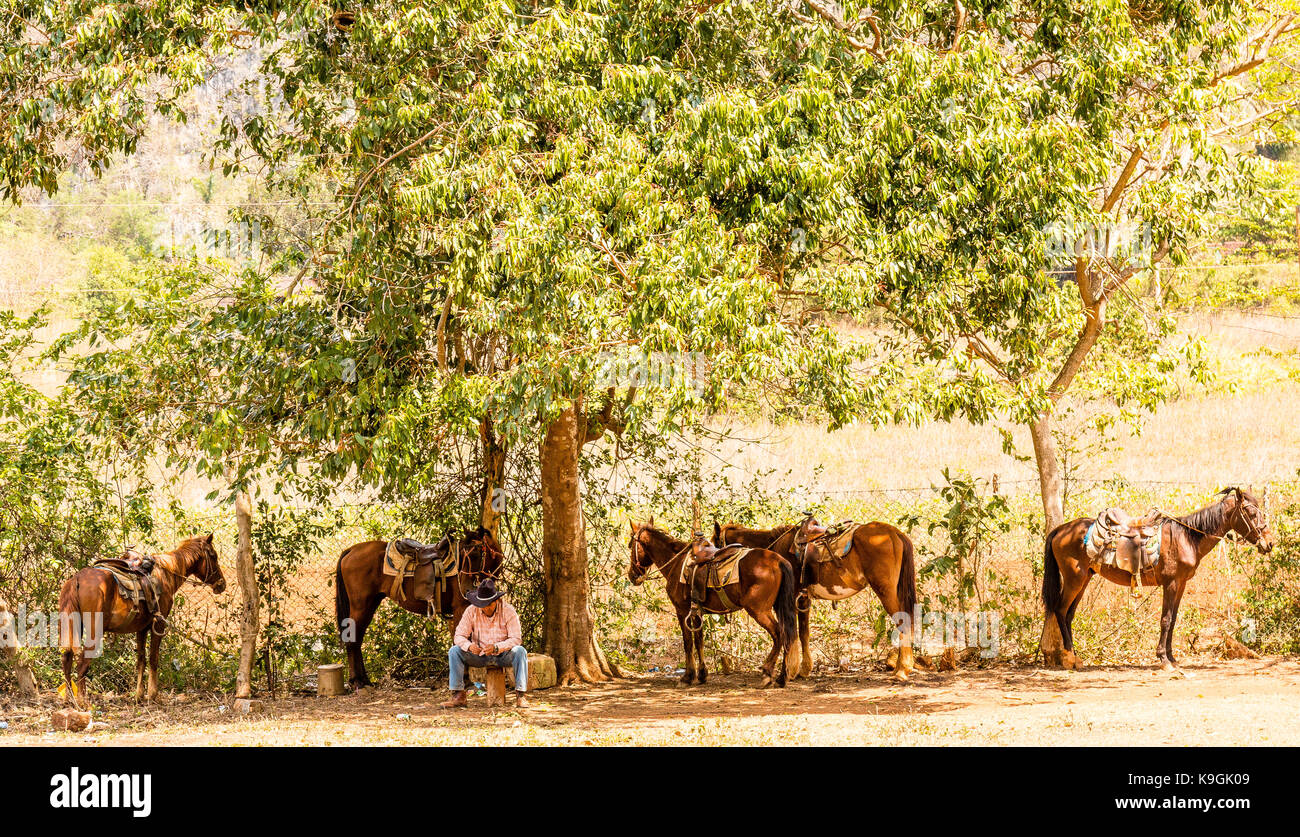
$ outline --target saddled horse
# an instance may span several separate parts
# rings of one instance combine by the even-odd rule
[[[403,579],[398,597],[392,595],[395,576],[384,574],[383,567],[389,541],[375,540],[353,545],[342,552],[336,568],[336,617],[349,668],[349,683],[355,690],[372,685],[364,665],[362,646],[365,633],[376,611],[385,598],[390,598],[403,609],[419,615],[431,615],[430,608],[456,626],[467,605],[464,595],[488,577],[496,578],[504,561],[503,550],[488,529],[480,528],[467,532],[458,543],[447,536],[425,548],[420,564],[427,567],[433,561],[443,562],[453,548],[459,548],[460,562],[451,582],[434,587],[418,566],[414,576]]]
[[[912,624],[916,602],[916,579],[913,544],[905,533],[892,525],[880,522],[864,523],[854,530],[848,552],[829,561],[809,560],[806,552],[825,530],[810,514],[802,523],[769,529],[753,529],[730,524],[721,526],[715,522],[715,542],[770,549],[787,558],[799,573],[798,580],[801,601],[797,611],[803,662],[796,676],[807,677],[811,672],[811,652],[809,646],[811,599],[838,601],[848,598],[869,587],[875,592],[890,617],[903,613],[906,617],[894,620],[899,632],[899,649],[892,655],[896,678],[905,681],[915,666],[912,644]]]
[[[1266,515],[1250,492],[1231,486],[1221,491],[1216,502],[1182,517],[1158,516],[1161,538],[1159,556],[1154,566],[1140,571],[1140,585],[1163,587],[1161,626],[1157,655],[1164,671],[1177,671],[1171,643],[1179,607],[1187,583],[1194,575],[1202,559],[1229,533],[1236,533],[1265,554],[1273,548],[1273,538]],[[1092,519],[1082,518],[1067,522],[1053,529],[1045,539],[1044,568],[1042,592],[1046,618],[1056,618],[1064,645],[1058,661],[1054,655],[1045,662],[1079,670],[1083,666],[1073,650],[1072,625],[1076,609],[1092,576],[1097,574],[1114,583],[1128,586],[1133,577],[1125,570],[1095,562],[1088,555],[1084,540]]]
[[[172,552],[151,555],[152,568],[148,573],[156,580],[158,589],[157,610],[151,613],[122,597],[116,579],[108,569],[94,566],[82,569],[64,582],[59,595],[60,640],[65,699],[88,708],[90,702],[86,682],[89,667],[88,650],[96,657],[102,652],[104,633],[133,633],[137,634],[136,700],[145,700],[146,639],[149,643],[147,700],[156,701],[158,697],[158,662],[160,646],[177,589],[191,577],[208,586],[217,594],[224,592],[226,583],[220,567],[213,534],[186,539]],[[71,678],[75,659],[77,683]]]
[[[787,684],[787,668],[798,669],[798,652],[795,634],[796,616],[794,572],[789,563],[777,553],[760,548],[751,550],[739,560],[735,582],[720,589],[708,589],[700,608],[711,613],[728,613],[744,609],[772,638],[772,648],[762,665],[763,687]],[[665,579],[667,594],[675,609],[682,632],[685,655],[685,673],[681,679],[682,684],[705,683],[708,674],[703,654],[702,626],[691,621],[692,604],[689,585],[681,580],[681,571],[694,544],[679,540],[654,527],[653,518],[641,525],[631,523],[629,580],[635,585],[640,585],[653,565]],[[782,660],[779,673],[773,671],[779,656]],[[705,544],[698,544],[702,551],[709,550]]]

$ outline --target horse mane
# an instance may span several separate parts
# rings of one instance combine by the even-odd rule
[[[197,535],[183,540],[173,551],[162,554],[172,557],[177,565],[168,569],[180,575],[186,575],[193,566],[195,561],[203,557],[202,543],[207,536]]]
[[[1220,499],[1200,509],[1183,516],[1169,519],[1183,526],[1194,545],[1198,546],[1204,538],[1212,536],[1223,524],[1227,515],[1226,498],[1237,489],[1233,488],[1227,488],[1220,492]]]
[[[642,531],[650,534],[653,538],[676,552],[689,545],[690,542],[679,540],[668,533],[648,524],[643,527]]]
[[[778,539],[796,528],[800,524],[789,524],[773,527],[768,529],[744,527],[730,522],[725,528],[731,528],[740,532],[751,534],[764,535],[770,535],[774,540]]]

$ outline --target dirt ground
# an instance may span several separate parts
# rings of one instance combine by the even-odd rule
[[[216,699],[172,694],[160,705],[140,708],[127,701],[109,702],[86,733],[48,732],[49,706],[0,707],[0,718],[9,724],[0,734],[2,745],[482,745],[1104,745],[1300,745],[1300,660],[1268,657],[1260,660],[1186,662],[1184,678],[1147,667],[1094,667],[1078,673],[1012,666],[944,673],[919,671],[911,683],[897,684],[879,670],[820,674],[782,689],[759,690],[757,674],[713,675],[706,686],[682,687],[666,675],[645,674],[606,684],[534,692],[532,709],[486,709],[483,698],[472,698],[469,710],[439,710],[446,691],[388,686],[334,699],[302,697],[267,702],[261,715],[237,718]]]

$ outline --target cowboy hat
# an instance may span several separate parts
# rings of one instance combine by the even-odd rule
[[[474,590],[464,595],[466,600],[471,605],[482,608],[505,595],[504,591],[497,591],[494,580],[487,578]]]

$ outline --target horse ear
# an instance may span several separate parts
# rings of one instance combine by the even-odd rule
[[[206,537],[205,542],[210,546],[214,544],[214,533],[209,533]]]
[[[722,531],[719,523],[715,518],[714,525],[714,536],[713,540],[715,545],[721,545],[722,535]]]
[[[649,520],[647,524],[649,526],[653,526],[654,524],[654,517],[652,513],[649,518]]]

